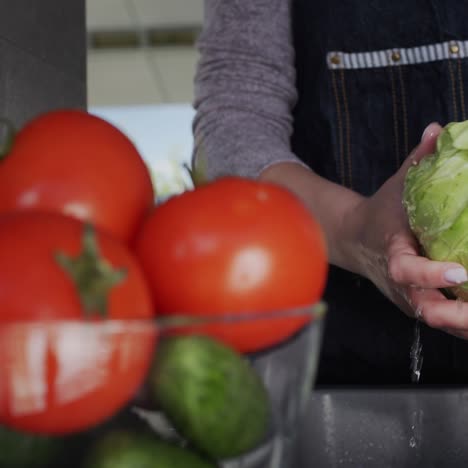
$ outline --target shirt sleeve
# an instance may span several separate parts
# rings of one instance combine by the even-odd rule
[[[290,139],[292,131],[292,110],[297,98],[295,83],[294,53],[291,28],[290,0],[205,0],[205,15],[204,28],[196,44],[200,54],[195,77],[195,117],[193,123],[194,143],[193,164],[210,179],[226,175],[237,175],[247,177],[257,177],[260,172],[269,166],[279,162],[290,161],[302,164],[290,150]]]

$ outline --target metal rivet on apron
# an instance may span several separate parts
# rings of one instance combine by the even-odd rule
[[[338,54],[334,54],[336,55],[331,56],[330,60],[333,65],[339,65],[341,63],[341,59],[339,55]]]
[[[450,46],[450,52],[453,54],[458,54],[459,52],[459,45],[456,43],[452,43]]]
[[[391,58],[393,62],[399,62],[401,60],[401,56],[399,52],[397,51],[395,51],[391,54]]]

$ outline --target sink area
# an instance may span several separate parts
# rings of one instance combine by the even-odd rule
[[[451,468],[466,467],[468,463],[468,388],[436,388],[412,387],[408,388],[348,389],[317,389],[304,416],[296,468],[324,467],[328,468],[343,467],[352,468],[383,467],[387,468],[396,467]]]

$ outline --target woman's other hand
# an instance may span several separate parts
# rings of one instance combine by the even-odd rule
[[[468,280],[466,270],[460,264],[432,261],[421,255],[419,246],[409,227],[406,214],[402,204],[402,194],[406,172],[412,164],[416,164],[425,156],[433,152],[441,127],[431,123],[425,131],[420,144],[406,160],[398,172],[392,177],[371,197],[363,199],[347,217],[356,246],[355,259],[359,273],[367,277],[388,297],[406,313],[420,318],[431,327],[442,329],[461,337],[468,338],[468,303],[447,299],[440,290]]]
[[[324,179],[304,166],[292,162],[277,163],[265,169],[260,175],[260,179],[280,184],[288,188],[300,198],[322,225],[327,239],[330,263],[368,278],[394,303],[409,316],[418,317],[432,327],[442,329],[454,335],[468,339],[468,303],[447,299],[440,290],[468,280],[466,270],[459,264],[432,261],[422,256],[418,243],[410,229],[402,203],[402,196],[405,176],[409,167],[434,151],[437,138],[441,130],[439,124],[431,124],[427,128],[418,147],[410,154],[398,172],[384,183],[372,197],[364,197],[344,187]]]

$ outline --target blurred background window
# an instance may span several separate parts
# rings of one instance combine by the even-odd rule
[[[194,44],[199,33],[203,19],[203,0],[86,0],[88,51],[87,57],[88,107],[89,111],[106,119],[126,133],[138,148],[151,170],[160,199],[182,191],[187,186],[191,186],[187,171],[183,167],[184,163],[190,164],[192,148],[193,90],[193,79],[198,56]]]

